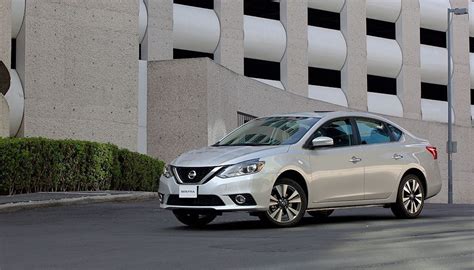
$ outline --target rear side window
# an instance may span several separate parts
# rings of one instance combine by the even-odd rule
[[[389,124],[387,124],[387,127],[392,137],[392,141],[399,141],[401,138],[403,134],[404,133],[397,128]]]
[[[334,147],[350,146],[354,144],[353,139],[353,135],[351,122],[347,119],[341,119],[339,120],[331,121],[325,124],[315,132],[313,138],[315,138],[323,136],[332,138],[334,141]]]
[[[373,119],[355,119],[359,133],[360,134],[361,144],[375,144],[391,142],[391,137],[383,122]]]

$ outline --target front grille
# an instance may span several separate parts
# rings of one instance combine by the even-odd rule
[[[218,196],[214,195],[200,195],[199,194],[197,198],[181,198],[180,199],[178,195],[169,195],[167,202],[168,205],[185,206],[221,206],[225,205],[224,203]]]
[[[177,173],[180,180],[184,183],[198,183],[216,167],[174,167],[174,168]]]

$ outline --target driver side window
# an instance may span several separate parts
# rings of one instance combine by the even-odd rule
[[[333,139],[334,143],[334,147],[338,147],[349,146],[354,145],[352,127],[351,123],[349,119],[339,119],[326,123],[315,132],[313,138],[315,138],[323,136],[328,137]]]

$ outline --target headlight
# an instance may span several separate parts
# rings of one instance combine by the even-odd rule
[[[163,176],[167,178],[171,178],[173,176],[171,170],[170,166],[166,164],[164,167]]]
[[[253,160],[251,160],[230,166],[224,169],[218,176],[218,177],[223,178],[227,178],[240,176],[245,175],[252,174],[260,172],[263,168],[265,164],[265,162],[264,161],[260,161],[257,159]]]

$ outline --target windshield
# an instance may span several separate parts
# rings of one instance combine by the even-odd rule
[[[293,144],[299,141],[306,133],[320,118],[310,117],[268,117],[266,118],[259,118],[251,121],[237,129],[233,132],[217,143],[213,146],[234,146],[249,145],[253,146],[268,145],[286,145]]]

